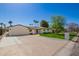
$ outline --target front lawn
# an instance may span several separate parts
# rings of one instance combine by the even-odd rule
[[[64,39],[64,34],[60,34],[50,33],[42,33],[44,34],[40,34],[40,36],[50,37],[51,38],[55,38]],[[73,37],[77,35],[70,34],[70,39],[71,41]]]

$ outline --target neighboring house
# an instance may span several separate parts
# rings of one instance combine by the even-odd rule
[[[40,27],[40,31],[41,33],[46,32],[52,32],[52,29],[50,28]]]
[[[9,30],[8,31],[8,35],[12,36],[19,35],[26,35],[30,34],[29,28],[25,26],[18,24],[19,25],[15,25],[13,26],[8,28]]]
[[[34,34],[39,34],[40,33],[40,29],[37,27],[32,27],[34,26],[28,28],[32,29],[31,30],[31,33]]]
[[[30,28],[32,33],[34,34],[38,34],[46,32],[49,32],[48,28],[40,27],[35,27],[31,26],[33,27],[28,27]]]

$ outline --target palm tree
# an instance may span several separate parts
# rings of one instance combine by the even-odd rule
[[[11,21],[8,22],[10,25],[11,28],[13,22]]]
[[[6,30],[6,25],[4,23],[4,33]]]
[[[0,23],[2,29],[3,24],[4,23]]]
[[[3,23],[0,23],[1,27],[1,36],[3,33]]]
[[[33,26],[33,24],[28,24],[31,26]]]
[[[40,21],[34,20],[32,21],[36,24],[40,23],[38,22]]]

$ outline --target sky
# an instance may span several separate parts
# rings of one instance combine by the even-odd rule
[[[8,21],[12,21],[15,26],[15,24],[19,24],[26,25],[33,24],[33,20],[38,20],[40,23],[41,20],[45,20],[49,22],[50,24],[51,22],[51,16],[64,16],[67,23],[69,23],[74,22],[78,24],[79,22],[79,4],[76,3],[72,4],[74,3],[67,4],[69,3],[15,3],[17,4],[13,3],[5,3],[7,4],[3,3],[0,3],[0,24],[2,22],[6,24],[6,25],[10,25],[8,23]]]

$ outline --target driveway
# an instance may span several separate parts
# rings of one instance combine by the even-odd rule
[[[38,36],[28,35],[30,36],[25,36],[11,37],[3,37],[0,42],[0,55],[5,56],[50,56],[54,55],[61,50],[64,46],[68,44],[70,42],[67,40],[61,40],[54,38],[53,39],[51,38],[42,37]]]

